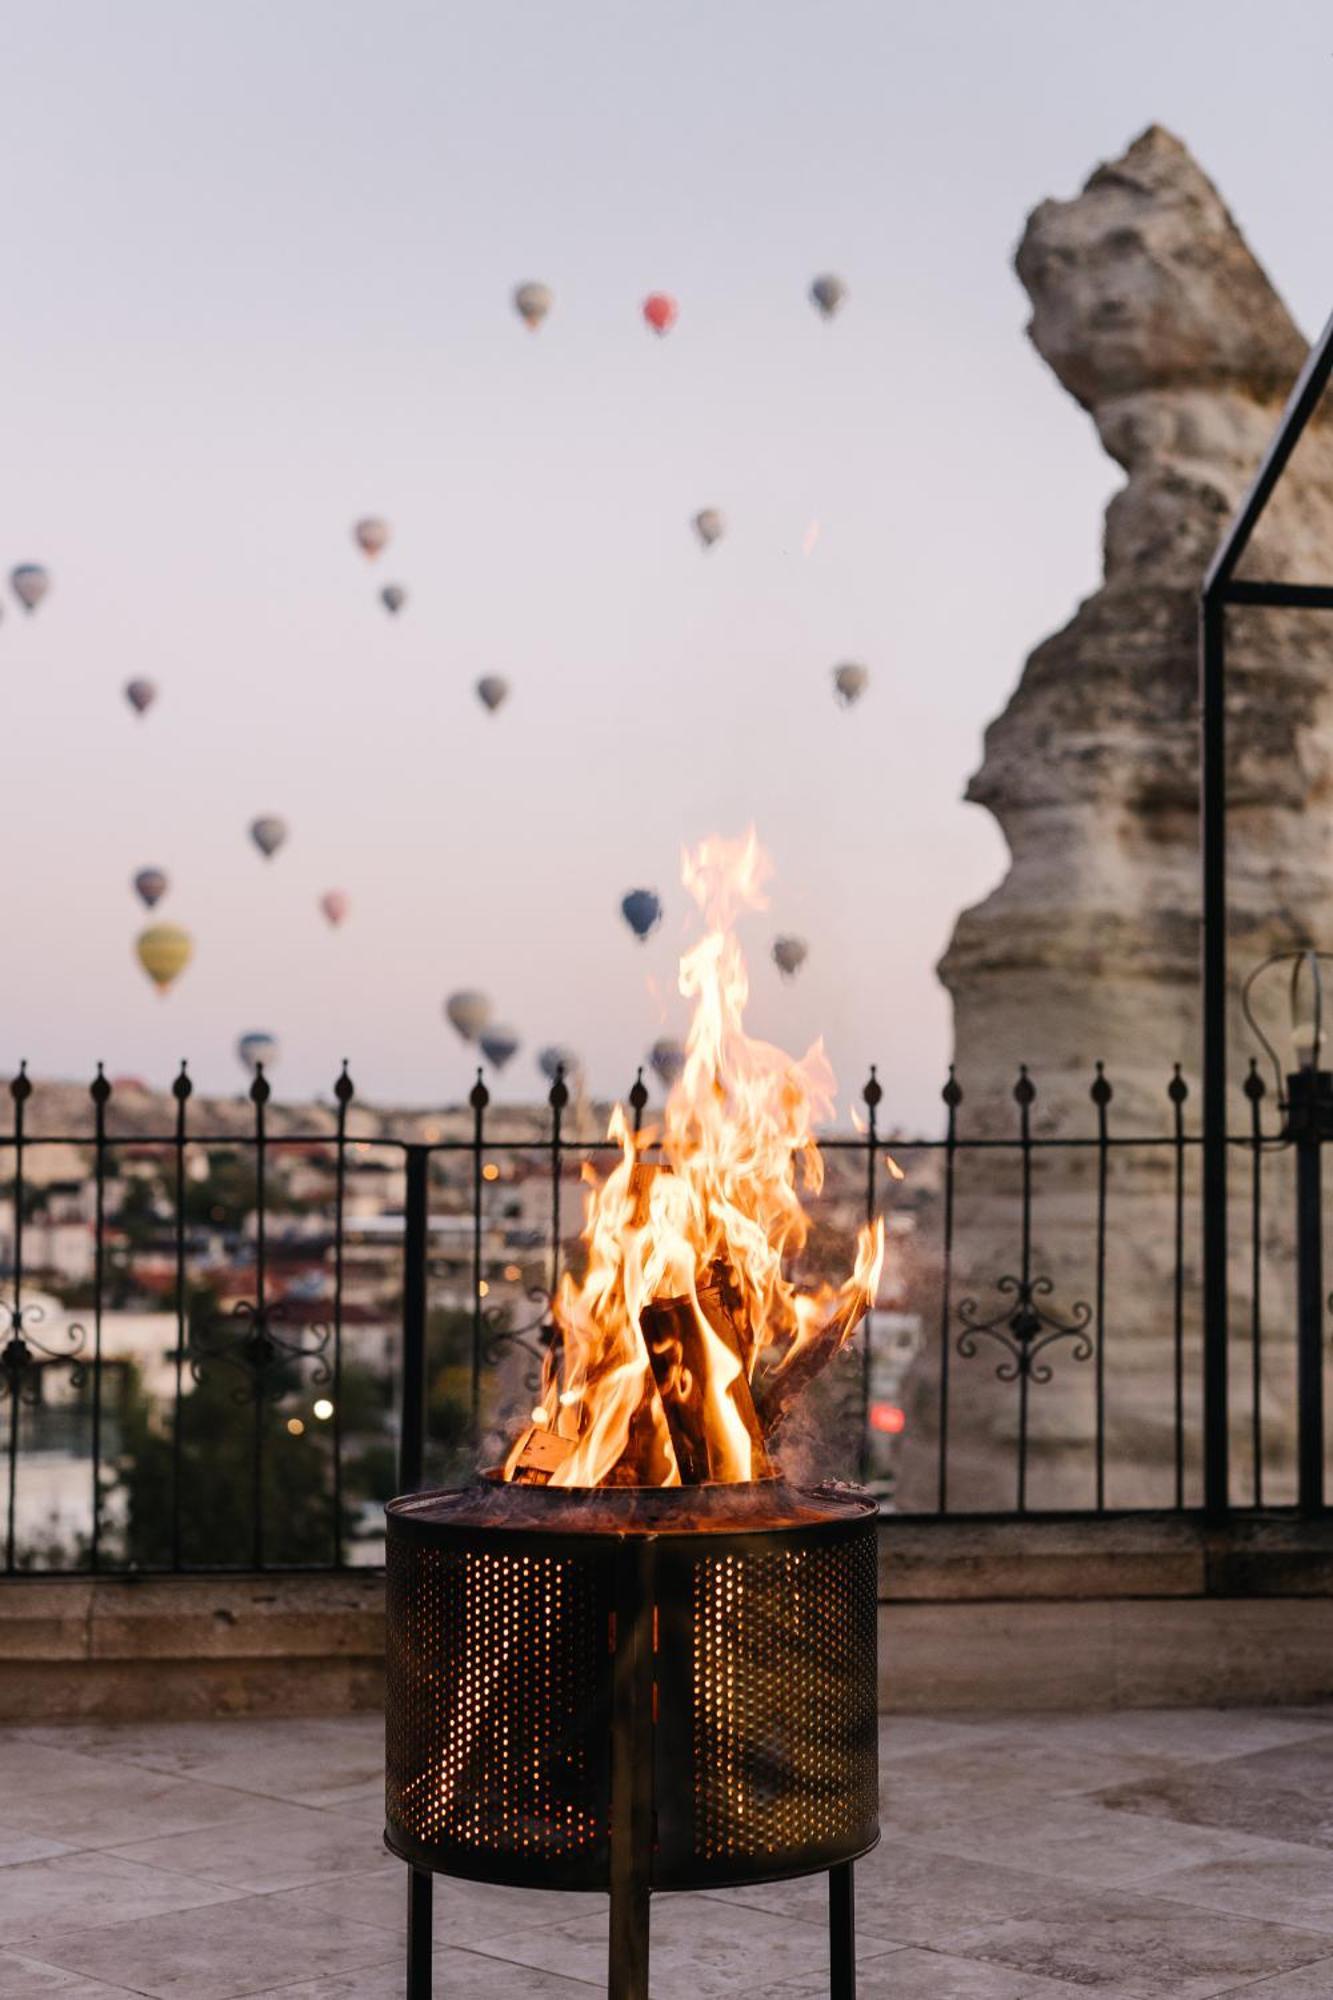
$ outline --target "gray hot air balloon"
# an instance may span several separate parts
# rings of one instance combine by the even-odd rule
[[[725,521],[719,510],[710,507],[702,510],[693,517],[693,525],[705,549],[709,548],[723,537],[725,532]]]
[[[363,552],[372,559],[378,556],[390,540],[390,525],[380,517],[365,517],[356,523],[353,530],[354,540]]]
[[[811,300],[826,319],[833,317],[847,298],[847,287],[841,278],[833,274],[822,274],[814,279],[810,287]]]
[[[861,664],[845,663],[834,668],[832,676],[836,695],[841,704],[849,707],[857,701],[868,687],[870,677],[868,669]]]
[[[445,1016],[460,1036],[467,1042],[474,1042],[491,1019],[492,1003],[487,995],[477,990],[461,990],[450,995],[444,1005]]]
[[[553,295],[549,287],[538,281],[530,281],[519,285],[513,293],[513,302],[517,312],[531,330],[539,328],[549,312],[553,303]]]
[[[152,909],[166,892],[169,886],[168,878],[164,871],[150,867],[139,871],[133,878],[133,885],[140,898],[147,908]]]
[[[791,978],[799,971],[808,955],[808,946],[805,940],[797,936],[783,935],[773,940],[772,957],[784,977]]]
[[[686,1058],[686,1049],[677,1039],[663,1036],[654,1043],[649,1053],[649,1060],[652,1068],[665,1088],[670,1089],[682,1074]]]
[[[503,1069],[520,1047],[520,1039],[515,1030],[497,1025],[486,1029],[479,1036],[480,1047],[488,1062],[498,1071]]]
[[[571,1087],[575,1087],[581,1075],[582,1065],[577,1053],[567,1045],[550,1045],[541,1049],[537,1057],[537,1065],[542,1075],[553,1084],[558,1074],[563,1073],[564,1079]]]
[[[237,1043],[237,1055],[244,1068],[253,1073],[260,1063],[267,1072],[278,1062],[280,1054],[280,1045],[276,1037],[267,1031],[250,1031],[240,1036]]]
[[[403,586],[395,584],[388,584],[380,591],[380,599],[390,614],[397,615],[406,601],[407,593]]]
[[[10,583],[12,591],[26,612],[33,613],[51,587],[51,580],[48,572],[42,565],[24,564],[16,567],[10,572]]]
[[[126,698],[137,713],[142,715],[150,708],[157,698],[158,690],[156,683],[146,678],[136,678],[127,683],[124,690]]]
[[[280,816],[266,815],[255,818],[250,827],[250,837],[265,858],[271,858],[288,838],[288,825]]]
[[[476,684],[476,693],[487,709],[492,712],[498,710],[508,697],[510,690],[509,682],[501,676],[487,675],[478,680]]]
[[[628,892],[622,900],[620,908],[626,922],[640,941],[645,940],[661,921],[662,905],[655,891],[640,888]]]

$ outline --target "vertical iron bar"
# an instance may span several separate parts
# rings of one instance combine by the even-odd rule
[[[94,1341],[92,1395],[92,1470],[90,1566],[95,1573],[100,1563],[102,1502],[101,1479],[102,1438],[102,1355],[105,1247],[106,1106],[112,1091],[100,1062],[90,1091],[94,1105],[94,1155],[95,1191],[93,1303]]]
[[[1262,1164],[1263,1150],[1261,1106],[1267,1090],[1255,1060],[1251,1059],[1245,1090],[1250,1103],[1251,1201],[1251,1432],[1253,1505],[1257,1509],[1263,1505],[1262,1330]]]
[[[1097,1111],[1097,1205],[1096,1228],[1095,1467],[1096,1511],[1105,1512],[1105,1330],[1107,1200],[1109,1153],[1108,1109],[1113,1090],[1105,1078],[1103,1064],[1098,1060],[1091,1094]]]
[[[406,2000],[431,2000],[433,1985],[432,1971],[433,1879],[430,1873],[409,1867],[408,1878],[406,1992]]]
[[[1031,1202],[1032,1160],[1030,1126],[1030,1108],[1035,1092],[1029,1078],[1026,1065],[1020,1065],[1020,1075],[1014,1093],[1020,1112],[1021,1184],[1021,1252],[1020,1297],[1025,1307],[1030,1299],[1031,1273]],[[1024,1342],[1019,1355],[1019,1400],[1017,1512],[1026,1512],[1029,1397],[1029,1362],[1027,1346]]]
[[[402,1397],[400,1419],[399,1485],[402,1492],[419,1491],[423,1480],[426,1403],[426,1340],[428,1297],[429,1147],[410,1143],[405,1150]]]
[[[963,1095],[951,1063],[948,1080],[942,1094],[947,1110],[940,1337],[938,1508],[941,1515],[948,1512],[948,1467],[950,1360],[952,1337],[951,1323],[952,1307],[951,1299],[957,1135],[957,1112]]]
[[[354,1094],[354,1088],[345,1059],[334,1089],[336,1104],[333,1332],[334,1345],[333,1366],[333,1515],[334,1566],[341,1569],[344,1561],[343,1478],[343,1414],[342,1391],[344,1260],[347,1121],[348,1108]]]
[[[1314,1071],[1301,1071],[1288,1078],[1289,1124],[1294,1141],[1297,1209],[1297,1331],[1298,1507],[1306,1518],[1322,1514],[1324,1505],[1324,1396],[1323,1379],[1324,1319],[1322,1181],[1322,1141],[1320,1131],[1320,1078]]]
[[[552,1184],[552,1236],[550,1270],[550,1296],[554,1304],[559,1283],[561,1262],[561,1232],[562,1114],[568,1102],[568,1090],[564,1080],[564,1068],[560,1065],[549,1094],[549,1102],[552,1113],[551,1162]]]
[[[485,1328],[482,1309],[483,1255],[483,1170],[484,1114],[490,1099],[480,1067],[469,1100],[474,1113],[473,1158],[473,1227],[471,1413],[471,1433],[474,1450],[480,1441],[481,1374]]]
[[[186,1282],[185,1190],[186,1107],[192,1088],[184,1061],[172,1086],[176,1107],[174,1139],[175,1286],[177,1332],[174,1366],[171,1502],[171,1569],[178,1572],[182,1565],[183,1375],[188,1337]]]
[[[1227,978],[1225,605],[1208,587],[1202,601],[1200,685],[1201,741],[1202,1013],[1203,1462],[1204,1508],[1210,1520],[1221,1521],[1229,1511],[1227,1116]]]
[[[654,1537],[625,1538],[616,1554],[611,1743],[610,1928],[607,2000],[649,2000],[650,1873],[653,1831]]]
[[[267,1286],[266,1257],[267,1144],[266,1105],[269,1093],[262,1062],[257,1062],[250,1093],[255,1112],[256,1208],[255,1332],[263,1338],[266,1334]],[[254,1356],[255,1365],[253,1387],[254,1426],[252,1460],[252,1565],[257,1571],[264,1567],[265,1551],[263,1495],[265,1396],[267,1368],[271,1357],[257,1344]]]
[[[1184,1343],[1184,1238],[1186,1154],[1184,1116],[1188,1088],[1177,1062],[1168,1092],[1173,1108],[1174,1194],[1173,1361],[1174,1503],[1177,1510],[1183,1509],[1185,1500]]]
[[[834,1865],[829,1871],[829,1924],[830,1990],[831,2000],[855,2000],[856,1980],[854,1894],[853,1863],[845,1862]]]
[[[882,1086],[878,1083],[876,1066],[872,1064],[862,1094],[867,1110],[866,1149],[866,1224],[873,1227],[877,1209],[877,1115],[882,1096]],[[864,1484],[869,1474],[869,1415],[872,1385],[874,1301],[865,1313],[861,1339],[861,1350],[859,1479]]]
[[[643,1115],[648,1101],[648,1092],[644,1083],[642,1066],[636,1071],[636,1079],[629,1094],[629,1100],[633,1115],[633,1131],[636,1138],[642,1130]]]
[[[9,1377],[10,1421],[8,1439],[6,1552],[6,1571],[12,1574],[16,1567],[16,1513],[21,1394],[27,1359],[22,1336],[23,1214],[25,1199],[24,1145],[25,1106],[32,1089],[23,1062],[10,1087],[14,1107],[13,1258],[13,1295],[9,1341],[17,1351]]]

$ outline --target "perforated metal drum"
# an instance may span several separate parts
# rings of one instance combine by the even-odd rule
[[[611,1888],[618,1849],[651,1889],[702,1887],[826,1870],[862,1854],[877,1841],[876,1509],[859,1495],[798,1491],[777,1480],[745,1488],[603,1489],[583,1494],[491,1483],[392,1502],[388,1526],[387,1842],[418,1869],[545,1887]]]

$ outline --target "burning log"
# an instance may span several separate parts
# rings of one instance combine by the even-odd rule
[[[505,1477],[514,1484],[547,1484],[575,1448],[575,1442],[560,1435],[546,1426],[532,1424],[521,1433],[506,1462]]]
[[[849,1293],[844,1288],[830,1317],[805,1340],[794,1342],[756,1388],[755,1405],[765,1438],[771,1438],[784,1420],[795,1400],[802,1394],[812,1380],[836,1357],[864,1316],[870,1300],[859,1287]]]
[[[706,1350],[707,1337],[690,1296],[654,1300],[640,1313],[640,1323],[683,1484],[698,1484],[738,1475],[719,1461],[730,1440],[708,1411],[708,1389],[715,1377]],[[708,1324],[727,1346],[739,1363],[739,1371],[725,1392],[750,1442],[750,1478],[764,1477],[769,1469],[760,1422],[755,1410],[738,1338],[730,1318],[720,1313],[718,1323],[707,1313]]]

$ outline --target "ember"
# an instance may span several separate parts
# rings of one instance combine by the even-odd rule
[[[734,927],[742,912],[764,908],[769,864],[752,831],[739,842],[710,838],[684,857],[683,878],[703,914],[707,932],[680,962],[680,991],[696,1003],[683,1071],[670,1092],[662,1127],[635,1135],[621,1106],[613,1113],[609,1135],[623,1148],[621,1161],[602,1183],[590,1178],[583,1280],[565,1276],[553,1312],[561,1338],[548,1359],[541,1402],[504,1462],[506,1480],[578,1487],[749,1482],[771,1475],[770,1442],[799,1394],[847,1341],[875,1296],[883,1258],[883,1223],[862,1228],[852,1275],[840,1288],[801,1293],[783,1269],[805,1244],[808,1226],[796,1185],[817,1194],[824,1169],[813,1131],[833,1111],[834,1077],[818,1041],[800,1061],[744,1033],[749,976]],[[661,1165],[642,1157],[660,1147]]]

